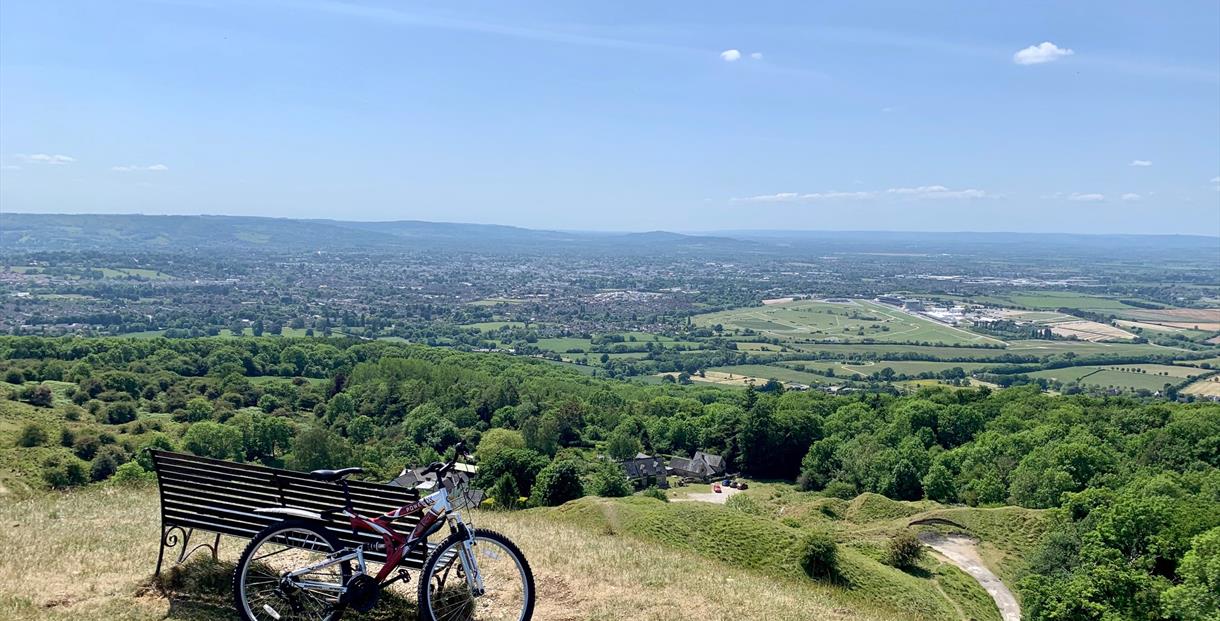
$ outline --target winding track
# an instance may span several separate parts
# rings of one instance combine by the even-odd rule
[[[919,539],[948,561],[976,579],[994,600],[999,610],[1003,621],[1021,621],[1021,613],[1019,604],[1011,591],[983,562],[977,551],[976,542],[969,537],[961,535],[945,535],[929,531],[925,531],[918,534]]]

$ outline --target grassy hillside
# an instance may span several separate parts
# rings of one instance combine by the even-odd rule
[[[649,538],[589,530],[592,520],[572,518],[612,503],[590,499],[561,509],[478,515],[479,524],[503,531],[521,545],[535,570],[539,592],[538,620],[678,619],[771,619],[780,621],[812,618],[854,620],[957,618],[952,615],[905,614],[833,586],[713,560],[693,548],[659,547]],[[42,494],[0,506],[0,548],[0,575],[22,578],[0,583],[0,618],[19,620],[95,619],[130,620],[159,619],[208,621],[232,618],[226,603],[228,563],[211,569],[208,563],[191,563],[186,571],[169,575],[169,597],[149,581],[158,548],[157,497],[155,489],[95,486],[68,493]],[[228,538],[222,542],[221,561],[233,562],[239,554],[239,542]],[[640,504],[638,500],[615,501],[626,518]],[[696,513],[716,507],[698,507]]]

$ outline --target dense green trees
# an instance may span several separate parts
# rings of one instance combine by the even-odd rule
[[[1188,617],[1214,583],[1214,537],[1206,538],[1220,514],[1220,406],[1212,404],[1147,404],[1125,398],[1057,397],[1026,386],[998,391],[931,387],[910,396],[739,390],[670,384],[646,386],[591,378],[541,361],[379,342],[282,339],[44,339],[0,337],[0,370],[27,383],[4,389],[12,398],[54,376],[72,384],[50,401],[65,423],[44,430],[62,446],[37,445],[39,451],[58,451],[42,470],[48,486],[65,487],[112,475],[125,460],[149,469],[140,447],[178,447],[206,456],[250,460],[303,470],[361,465],[375,478],[390,479],[403,467],[436,461],[460,439],[477,448],[478,485],[501,506],[558,504],[584,494],[627,494],[624,478],[600,457],[625,458],[638,453],[687,456],[699,449],[725,457],[729,468],[756,477],[795,480],[805,489],[847,499],[866,490],[897,498],[986,505],[1009,503],[1055,511],[1058,527],[1047,537],[1021,590],[1032,619]]]

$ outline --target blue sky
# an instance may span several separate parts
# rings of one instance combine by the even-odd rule
[[[115,1],[7,0],[0,5],[0,211],[186,213],[482,222],[562,229],[699,230],[756,228],[1190,233],[1220,235],[1220,3],[1214,2],[600,2],[374,2],[310,0],[209,0]]]

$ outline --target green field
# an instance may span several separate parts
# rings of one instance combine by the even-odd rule
[[[692,320],[695,325],[703,327],[721,325],[726,331],[738,333],[749,330],[774,338],[826,342],[861,342],[865,340],[905,343],[968,344],[1001,344],[999,340],[921,318],[891,307],[857,299],[850,303],[832,303],[808,300],[788,303],[730,310],[696,316]]]
[[[591,339],[584,339],[572,337],[559,337],[555,338],[547,338],[539,339],[534,344],[540,349],[560,353],[564,353],[570,350],[579,350],[587,352],[592,348]]]
[[[867,376],[886,368],[891,368],[895,373],[913,376],[926,372],[937,373],[959,367],[968,374],[989,369],[1002,363],[968,362],[895,361],[838,361],[816,360],[805,361],[795,360],[776,363],[785,367],[792,368],[802,365],[807,369],[820,371],[833,370],[836,376],[845,377],[854,375]]]
[[[464,324],[460,327],[469,328],[474,328],[484,332],[495,332],[504,327],[521,328],[525,327],[525,323],[512,321],[492,321],[488,322],[479,322],[468,324]]]
[[[976,297],[975,301],[1002,306],[1013,306],[1038,310],[1053,310],[1059,308],[1068,308],[1084,310],[1114,310],[1133,309],[1137,308],[1115,299],[1065,291],[1019,291],[1007,294]]]
[[[1137,364],[1135,365],[1094,365],[1045,370],[1026,374],[1030,377],[1059,381],[1064,383],[1075,382],[1083,386],[1094,386],[1136,389],[1161,390],[1165,384],[1176,384],[1187,378],[1196,376],[1206,372],[1190,367],[1171,365]]]

